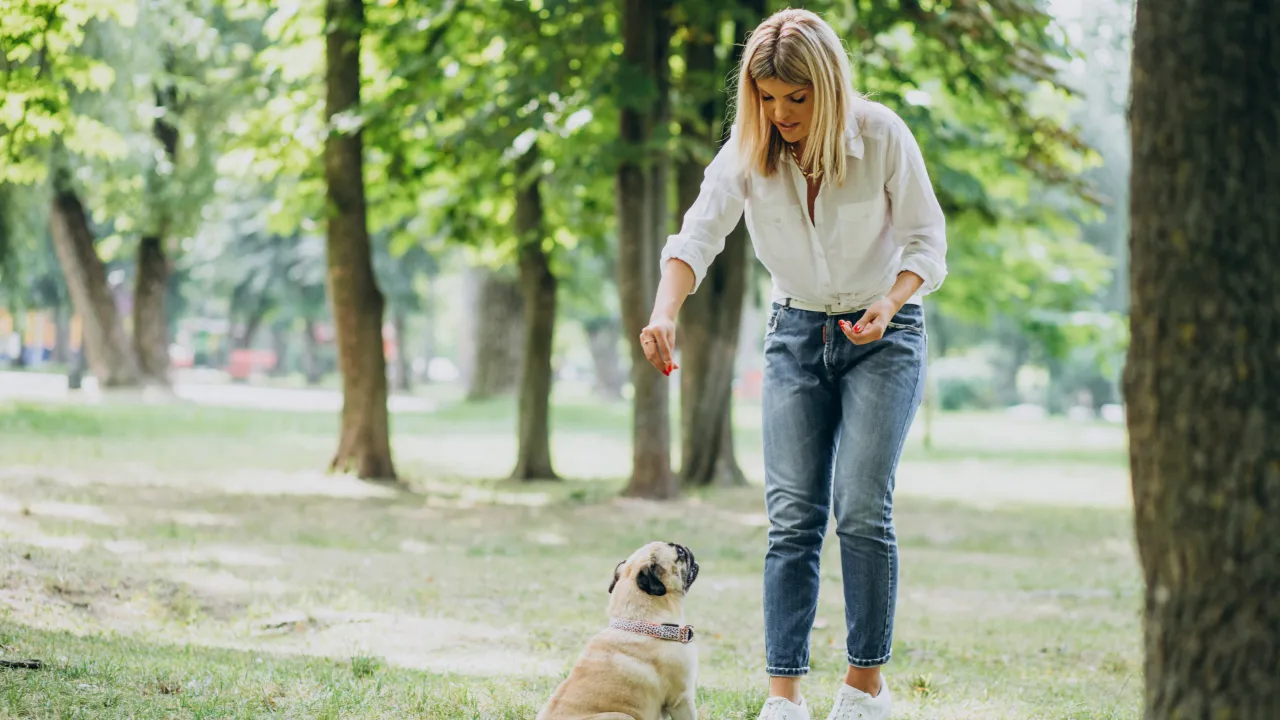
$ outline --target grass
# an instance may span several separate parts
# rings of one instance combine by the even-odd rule
[[[555,457],[566,482],[516,485],[502,479],[514,455],[510,402],[447,406],[430,414],[396,414],[394,424],[397,465],[414,491],[395,491],[321,473],[335,438],[336,419],[327,413],[250,412],[185,405],[0,405],[0,658],[39,658],[44,670],[0,672],[0,718],[121,718],[531,718],[603,621],[607,583],[615,563],[644,541],[669,538],[692,547],[703,568],[685,609],[700,638],[699,712],[701,718],[754,718],[765,696],[760,585],[766,536],[760,487],[692,492],[676,503],[656,504],[618,498],[627,467],[628,408],[565,395],[554,406]],[[917,427],[900,473],[896,512],[902,568],[893,660],[886,669],[902,718],[1135,719],[1140,691],[1140,582],[1132,546],[1121,430],[1096,424],[1014,422],[995,415],[939,416],[933,449],[925,450]],[[820,718],[842,674],[843,617],[836,546],[830,541],[823,555],[821,596],[807,692]],[[759,482],[759,407],[740,407],[738,445],[747,474]]]

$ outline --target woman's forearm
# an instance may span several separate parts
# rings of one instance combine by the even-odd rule
[[[674,321],[679,311],[695,284],[695,274],[691,267],[683,261],[675,258],[669,258],[662,268],[662,275],[655,298],[651,321],[661,319]]]
[[[924,278],[912,271],[904,271],[898,274],[894,285],[885,297],[894,303],[897,308],[901,308],[924,284]]]

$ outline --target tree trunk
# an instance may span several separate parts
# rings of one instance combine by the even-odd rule
[[[64,300],[59,300],[54,312],[55,332],[55,346],[53,352],[52,361],[59,366],[67,366],[71,360],[70,345],[70,315]]]
[[[1146,718],[1280,718],[1280,417],[1280,294],[1280,5],[1254,0],[1188,0],[1180,3],[1138,2],[1134,39],[1130,267],[1132,341],[1125,376],[1137,540],[1145,579]]]
[[[320,363],[318,341],[316,337],[315,320],[307,318],[304,325],[303,368],[307,384],[314,386],[320,383],[323,375]]]
[[[251,349],[253,341],[269,308],[269,304],[263,294],[245,318],[244,326],[239,334],[234,337],[234,349]]]
[[[406,336],[407,317],[404,309],[397,305],[393,310],[392,319],[396,342],[395,389],[404,392],[411,392],[412,384],[410,375],[411,370],[407,347]]]
[[[141,237],[137,251],[133,316],[134,349],[142,375],[149,382],[169,386],[168,324],[165,303],[170,272],[163,245],[171,227],[169,200],[162,198],[151,203],[156,216],[154,234]],[[165,112],[153,121],[153,134],[164,153],[168,172],[158,167],[152,172],[151,182],[159,186],[168,181],[177,158],[179,135],[173,116],[177,111],[176,87],[156,88],[156,105]],[[172,72],[172,58],[170,54],[165,67]]]
[[[14,351],[13,355],[8,358],[10,367],[14,369],[21,369],[26,367],[25,339],[26,313],[15,306],[9,307],[9,313],[13,321],[13,333],[11,337],[3,340],[14,340],[10,345]],[[9,348],[4,348],[7,353]]]
[[[275,364],[267,374],[273,377],[282,377],[288,374],[290,370],[288,363],[288,325],[278,321],[271,325],[270,330],[272,351],[276,358]]]
[[[350,118],[360,113],[360,45],[364,22],[363,0],[326,0],[326,121],[331,127],[325,143],[324,161],[329,211],[327,234],[328,285],[332,300],[344,400],[340,440],[330,468],[354,472],[362,479],[396,480],[389,443],[386,367],[382,331],[385,302],[374,275],[367,223],[363,176],[362,135],[360,128],[343,128],[343,122],[335,123],[335,116]]]
[[[1000,407],[1010,407],[1022,403],[1023,399],[1018,386],[1018,378],[1022,368],[1026,365],[1030,352],[1030,346],[1020,326],[1009,320],[1004,320],[1005,326],[1003,331],[996,331],[1003,339],[1002,344],[1007,351],[1007,355],[997,363],[996,401]]]
[[[744,485],[746,481],[734,454],[732,427],[732,387],[746,277],[747,236],[741,223],[727,238],[725,249],[710,269],[699,291],[686,301],[680,324],[682,387],[682,455],[681,482],[687,485]]]
[[[149,236],[141,238],[137,252],[133,315],[134,350],[138,358],[141,371],[147,381],[164,385],[169,385],[168,327],[164,301],[166,295],[169,270],[160,237]]]
[[[519,242],[519,276],[524,312],[524,346],[520,376],[518,435],[518,454],[512,480],[558,479],[551,462],[550,446],[549,409],[553,378],[552,366],[553,344],[556,316],[557,280],[550,267],[548,254],[543,244],[545,240],[539,153],[536,143],[519,160],[516,174],[520,185],[517,190],[515,218],[516,231]]]
[[[687,299],[680,316],[680,351],[682,374],[681,413],[682,425],[681,482],[688,486],[743,485],[746,481],[734,455],[732,427],[732,383],[747,276],[746,227],[741,221],[727,239],[725,249],[712,265],[698,292]],[[722,135],[721,124],[727,113],[726,95],[716,86],[723,73],[717,71],[715,48],[719,15],[708,6],[689,17],[698,23],[688,28],[685,50],[687,96],[701,100],[697,120],[683,123],[682,134],[714,148]],[[705,161],[686,155],[677,168],[678,205],[677,223],[698,196],[705,172]]]
[[[624,0],[622,17],[623,59],[635,77],[650,82],[650,90],[642,93],[630,87],[619,98],[621,109],[620,135],[622,155],[617,178],[617,202],[619,217],[618,283],[624,322],[632,354],[632,380],[634,391],[633,474],[623,494],[658,499],[675,498],[679,493],[679,484],[670,467],[669,382],[646,361],[638,336],[647,323],[659,277],[658,259],[668,221],[666,195],[669,159],[666,150],[655,146],[655,133],[663,139],[670,114],[668,48],[671,35],[669,18],[670,0]]]
[[[74,308],[82,320],[83,346],[88,362],[101,387],[122,387],[139,385],[140,371],[136,357],[125,333],[103,263],[97,255],[84,207],[64,176],[65,170],[58,170],[55,175],[55,183],[51,212],[51,237]]]
[[[599,398],[612,401],[621,399],[623,386],[625,381],[618,351],[620,336],[620,323],[616,317],[600,317],[587,320],[582,323],[588,338],[588,343],[593,362],[595,378],[594,391]]]
[[[519,280],[504,272],[485,269],[481,271],[481,282],[475,306],[473,332],[475,352],[474,369],[467,396],[468,401],[482,400],[512,393],[517,386],[522,359],[523,344],[511,340],[523,336],[523,303]]]
[[[424,372],[421,379],[422,383],[431,383],[430,373],[431,362],[436,355],[436,334],[437,330],[436,317],[436,304],[435,289],[436,281],[434,273],[428,273],[425,278],[426,284],[425,292],[426,296],[421,309],[423,317],[423,348]]]

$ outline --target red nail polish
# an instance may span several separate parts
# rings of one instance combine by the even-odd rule
[[[856,333],[861,332],[861,327],[860,325],[858,326],[854,326],[854,332]]]

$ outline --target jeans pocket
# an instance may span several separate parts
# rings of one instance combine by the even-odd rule
[[[770,337],[776,330],[782,314],[785,309],[783,306],[775,305],[770,316],[765,335],[766,338]]]
[[[923,334],[925,330],[924,325],[924,318],[923,311],[916,306],[904,306],[887,324],[888,328],[908,331]]]

